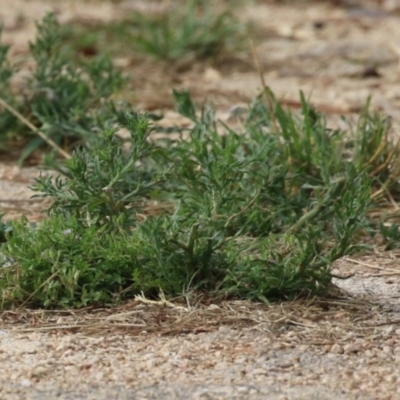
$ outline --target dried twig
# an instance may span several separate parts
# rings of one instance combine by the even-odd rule
[[[11,113],[25,125],[44,140],[48,145],[52,147],[60,154],[67,159],[71,158],[70,154],[69,154],[60,147],[52,140],[49,138],[20,113],[1,98],[0,99],[0,105],[2,106]]]
[[[367,263],[363,261],[357,260],[347,257],[344,260],[360,265],[365,266],[370,268],[375,269],[393,272],[393,273],[397,274],[400,273],[400,269],[398,270],[390,268],[382,267],[378,266],[378,265]]]

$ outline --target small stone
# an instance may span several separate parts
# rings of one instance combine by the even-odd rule
[[[248,372],[250,372],[254,375],[268,375],[268,373],[265,369],[259,368],[255,368],[257,369],[254,369],[250,371]]]
[[[359,343],[352,343],[345,345],[344,348],[343,348],[346,353],[357,353],[361,351],[362,349],[362,345]]]
[[[33,378],[40,378],[47,374],[49,372],[48,368],[47,368],[43,366],[39,366],[34,368],[33,368],[30,373],[30,377]]]
[[[214,83],[220,80],[221,80],[221,73],[217,70],[213,68],[210,67],[206,69],[203,75],[203,80],[208,83]]]
[[[344,351],[343,347],[337,343],[336,343],[331,347],[330,351],[335,354],[342,354]]]
[[[388,346],[384,346],[382,349],[383,353],[387,354],[391,354],[392,352],[392,348]]]
[[[392,334],[395,330],[395,329],[394,325],[391,325],[385,329],[385,333],[388,335]]]
[[[151,370],[157,366],[157,364],[158,364],[156,359],[151,359],[147,361],[146,362],[146,367]]]
[[[28,379],[24,379],[20,382],[21,386],[26,387],[30,387],[32,384],[32,382]]]
[[[279,368],[286,369],[292,367],[294,363],[292,362],[294,361],[281,361],[283,362],[278,362],[276,366]]]

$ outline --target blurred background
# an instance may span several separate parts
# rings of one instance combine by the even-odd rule
[[[37,22],[48,12],[54,13],[61,25],[61,38],[63,49],[71,59],[89,60],[107,54],[127,78],[126,84],[114,96],[129,102],[137,109],[163,112],[166,118],[178,118],[173,111],[172,89],[189,89],[197,102],[212,101],[223,118],[228,119],[237,108],[249,102],[258,92],[262,86],[260,75],[262,73],[266,83],[284,103],[294,108],[298,107],[298,91],[303,90],[316,106],[330,116],[357,113],[371,94],[374,107],[393,117],[394,123],[399,120],[400,98],[400,0],[351,1],[241,0],[184,1],[176,0],[154,1],[127,0],[115,1],[86,1],[0,0],[0,22],[3,26],[2,42],[10,46],[8,57],[19,70],[13,78],[14,88],[22,90],[32,65],[28,43],[35,38]],[[259,60],[258,67],[255,52]]]

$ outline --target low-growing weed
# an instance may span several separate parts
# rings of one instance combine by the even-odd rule
[[[367,239],[379,233],[388,249],[399,247],[399,227],[395,224],[389,225],[381,211],[388,202],[395,202],[399,196],[400,147],[388,139],[389,121],[365,108],[357,125],[346,130],[329,130],[323,115],[315,110],[301,93],[301,112],[295,113],[282,107],[268,88],[250,105],[241,129],[237,131],[217,121],[214,111],[208,104],[198,109],[187,92],[174,92],[177,110],[192,122],[191,128],[166,127],[163,140],[154,140],[151,117],[114,104],[110,97],[124,80],[107,58],[99,57],[90,61],[74,60],[63,45],[62,30],[53,15],[48,15],[38,26],[38,36],[30,48],[36,67],[21,96],[13,93],[11,80],[15,71],[7,60],[7,46],[0,46],[0,86],[3,98],[55,142],[73,149],[72,156],[61,163],[48,155],[47,164],[60,174],[56,177],[42,174],[32,187],[38,197],[50,197],[53,201],[43,222],[34,225],[25,219],[11,223],[0,222],[0,286],[4,307],[26,304],[43,307],[64,307],[112,303],[142,292],[146,295],[156,295],[159,290],[172,296],[195,290],[263,301],[294,298],[300,295],[325,295],[332,280],[330,268],[334,260],[365,248]],[[220,57],[228,46],[232,25],[229,14],[210,15],[206,3],[195,0],[188,3],[184,12],[163,14],[154,20],[141,19],[132,24],[135,45],[156,56],[172,60],[182,57]],[[0,129],[4,134],[25,135],[24,127],[5,109],[0,115]],[[34,137],[22,154],[23,159],[41,144],[42,138]],[[167,136],[169,131],[182,132],[178,140]]]
[[[120,87],[123,82],[121,74],[113,68],[111,60],[101,55],[89,62],[80,62],[71,58],[62,45],[61,28],[54,15],[48,14],[37,26],[37,38],[30,46],[30,51],[36,66],[31,76],[25,83],[23,92],[14,93],[11,87],[11,79],[16,71],[7,60],[7,46],[0,46],[0,85],[2,98],[27,118],[48,137],[58,144],[64,146],[72,146],[78,142],[85,141],[95,134],[94,128],[104,128],[113,116],[112,107],[109,102],[114,91]],[[5,110],[0,113],[0,130],[3,142],[11,135],[31,138],[21,155],[21,162],[44,143],[43,139],[35,136],[11,114]]]
[[[179,60],[209,60],[217,62],[241,49],[246,37],[247,27],[237,19],[231,11],[232,4],[224,6],[202,0],[173,1],[158,11],[128,15],[124,20],[105,25],[87,26],[79,26],[73,29],[69,27],[64,28],[64,39],[79,53],[95,54],[100,51],[117,55],[126,54],[126,50],[130,48],[131,54],[141,53],[159,59],[171,62]]]
[[[174,5],[168,10],[156,16],[137,15],[133,22],[137,32],[134,38],[134,47],[146,53],[167,60],[175,60],[185,58],[208,59],[218,59],[237,49],[244,36],[245,30],[242,24],[228,11],[219,12],[214,5],[202,0],[190,0],[183,5],[179,4]]]
[[[301,115],[296,115],[282,108],[276,100],[266,104],[261,97],[251,105],[241,133],[217,123],[212,109],[207,106],[198,111],[187,92],[174,92],[178,110],[194,122],[185,139],[155,143],[151,138],[152,126],[146,116],[133,113],[116,113],[119,124],[130,132],[130,139],[120,139],[115,128],[104,129],[89,146],[75,150],[71,158],[58,166],[59,178],[41,176],[33,187],[38,196],[49,196],[55,200],[45,221],[34,227],[23,221],[13,225],[13,231],[1,248],[7,263],[1,284],[5,304],[26,303],[49,307],[81,306],[91,303],[110,303],[141,292],[151,296],[159,290],[171,295],[197,290],[265,301],[311,294],[324,294],[331,283],[330,266],[336,259],[362,249],[366,232],[371,229],[370,206],[378,207],[382,198],[373,196],[380,188],[383,179],[371,174],[370,163],[360,162],[360,147],[366,142],[360,126],[354,131],[328,131],[324,118],[311,107],[303,97]],[[397,147],[388,145],[394,161],[397,156]],[[373,142],[380,148],[387,135],[379,133],[381,140]],[[381,119],[370,118],[370,123],[381,127]],[[395,230],[388,237],[398,237]],[[392,177],[391,164],[386,164]]]

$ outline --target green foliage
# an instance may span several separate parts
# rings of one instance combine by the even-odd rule
[[[80,53],[96,53],[99,49],[115,55],[125,53],[129,47],[132,51],[150,55],[156,58],[168,61],[185,60],[189,59],[218,61],[231,54],[242,47],[246,34],[247,29],[231,12],[232,4],[222,6],[202,0],[191,0],[183,2],[171,2],[165,9],[158,12],[142,13],[127,16],[124,20],[104,25],[79,26],[73,29],[64,28],[64,40]]]
[[[61,165],[48,158],[59,177],[40,176],[33,187],[38,196],[53,198],[47,219],[37,226],[26,222],[0,223],[2,276],[0,282],[5,304],[24,303],[47,307],[63,307],[112,302],[142,291],[150,295],[161,289],[172,296],[190,290],[224,291],[230,295],[266,301],[277,298],[292,298],[300,294],[324,294],[331,280],[330,265],[337,259],[360,249],[359,237],[368,229],[375,232],[367,211],[382,204],[387,194],[398,196],[399,148],[388,140],[389,122],[365,108],[356,127],[346,132],[328,130],[323,116],[314,110],[301,93],[301,113],[295,114],[283,109],[266,88],[267,103],[260,95],[250,107],[241,133],[217,123],[213,110],[205,105],[199,113],[187,92],[174,92],[178,111],[193,122],[186,139],[152,142],[149,116],[119,110],[109,99],[123,81],[107,58],[99,57],[90,62],[73,61],[63,43],[63,34],[54,16],[48,14],[38,26],[37,38],[30,48],[36,67],[22,97],[12,93],[11,80],[15,71],[7,60],[8,47],[0,45],[0,85],[3,97],[55,141],[61,143],[67,139],[83,144]],[[146,52],[171,60],[183,57],[219,57],[228,48],[234,25],[228,14],[211,14],[204,2],[192,0],[182,13],[169,12],[154,19],[140,18],[133,24],[136,43]],[[0,116],[1,132],[27,133],[12,115],[4,111]],[[399,233],[396,224],[388,228],[381,222],[379,229],[389,248],[398,247]],[[24,158],[41,143],[36,137],[25,149]],[[122,128],[129,132],[129,139],[122,139],[117,133]],[[152,211],[152,204],[164,204],[163,212]]]
[[[122,85],[123,79],[120,73],[114,70],[110,59],[102,56],[85,63],[73,60],[64,48],[60,25],[52,14],[48,14],[37,26],[37,39],[30,45],[30,51],[36,66],[31,77],[26,83],[23,94],[13,93],[10,86],[10,80],[16,71],[6,62],[7,50],[5,46],[0,47],[0,86],[3,98],[19,111],[52,140],[61,145],[67,144],[72,145],[82,139],[86,140],[94,135],[93,128],[97,127],[104,128],[106,123],[113,117],[113,108],[109,103],[110,96]],[[7,134],[26,136],[33,134],[6,110],[0,113],[0,131],[5,139]],[[21,161],[43,144],[43,140],[35,136],[27,145],[21,156]]]
[[[12,232],[13,230],[13,226],[11,222],[3,222],[4,213],[1,213],[0,211],[0,243],[2,243],[6,241],[6,235]]]
[[[243,38],[244,31],[242,26],[229,11],[219,12],[209,2],[201,0],[191,0],[182,5],[176,5],[166,12],[159,15],[151,17],[143,15],[139,15],[135,18],[134,23],[138,30],[134,44],[141,51],[166,60],[174,60],[191,57],[198,59],[210,58],[215,59],[224,55],[235,49]]]
[[[267,302],[276,299],[291,299],[301,295],[325,295],[332,278],[330,267],[335,260],[365,248],[367,237],[379,233],[388,249],[400,248],[399,225],[385,222],[384,206],[399,199],[400,147],[389,140],[390,121],[370,111],[368,102],[356,125],[346,130],[329,130],[323,115],[315,110],[301,93],[301,108],[298,114],[282,107],[268,88],[251,103],[240,131],[235,131],[216,120],[214,110],[206,104],[200,111],[187,92],[174,91],[177,110],[192,122],[192,128],[167,127],[163,140],[155,141],[150,117],[115,105],[110,98],[123,82],[120,72],[115,71],[109,58],[96,56],[90,62],[71,56],[71,49],[65,45],[65,31],[50,13],[37,25],[38,33],[30,51],[36,66],[22,93],[14,93],[11,84],[16,69],[7,60],[8,47],[0,44],[0,96],[28,118],[50,138],[62,145],[74,147],[72,157],[60,164],[50,154],[45,161],[60,175],[54,176],[41,175],[32,187],[37,196],[53,199],[46,220],[36,225],[25,220],[4,223],[0,214],[0,286],[4,307],[25,304],[42,307],[64,307],[113,303],[141,292],[151,296],[161,290],[172,297],[190,291],[204,291]],[[140,16],[110,29],[140,50],[166,60],[175,60],[188,57],[218,59],[235,47],[242,30],[230,13],[217,13],[206,1],[192,0],[179,9],[173,8],[155,17]],[[0,128],[4,141],[12,135],[27,136],[27,131],[11,113],[1,110]],[[23,151],[22,160],[44,142],[35,136]],[[180,140],[168,138],[168,131],[182,132]],[[380,213],[378,224],[373,215]]]
[[[379,233],[383,236],[385,244],[385,250],[391,250],[400,248],[400,226],[397,224],[391,224],[390,226],[386,226],[382,223],[380,223],[379,226]]]
[[[14,73],[14,69],[10,64],[7,58],[9,47],[0,43],[0,91],[2,98],[6,101],[11,105],[15,105],[16,100],[13,95],[11,91],[10,81]],[[0,113],[0,128],[3,136],[8,136],[5,134],[12,129],[14,122],[14,117],[8,113]],[[2,29],[0,26],[0,38],[2,33]]]
[[[74,216],[85,226],[90,226],[114,228],[128,228],[136,224],[134,210],[139,211],[143,203],[158,184],[156,175],[149,177],[144,169],[138,169],[138,163],[146,163],[146,159],[152,154],[157,152],[157,148],[147,142],[150,131],[147,118],[141,115],[132,114],[125,117],[126,124],[120,126],[130,130],[132,144],[128,150],[123,151],[123,141],[115,135],[116,129],[108,129],[98,134],[96,143],[89,149],[79,149],[75,151],[73,157],[65,161],[64,166],[60,171],[67,177],[54,179],[44,176],[36,179],[36,184],[32,187],[35,191],[43,193],[36,196],[52,197],[56,200],[48,210],[50,215],[59,214],[67,217]],[[134,208],[125,208],[134,203]]]
[[[81,306],[91,303],[110,303],[141,292],[151,296],[161,289],[171,296],[193,290],[199,290],[264,301],[313,294],[324,294],[331,281],[330,266],[338,258],[362,249],[360,239],[370,224],[367,210],[378,205],[373,195],[379,191],[382,179],[371,173],[370,162],[359,161],[366,155],[359,150],[366,140],[362,130],[332,132],[327,129],[324,117],[311,108],[302,95],[302,112],[297,116],[285,110],[272,98],[272,109],[259,97],[250,107],[242,133],[217,124],[213,110],[206,105],[199,113],[187,92],[174,92],[178,110],[193,121],[186,140],[155,142],[151,140],[152,127],[147,117],[139,114],[116,112],[114,119],[131,134],[127,140],[119,139],[116,129],[104,129],[88,146],[75,151],[72,158],[56,168],[62,174],[56,178],[41,176],[33,187],[39,195],[54,198],[48,218],[38,226],[30,226],[24,221],[14,224],[13,233],[2,247],[5,267],[1,284],[6,304],[26,302],[45,307]],[[381,148],[385,134],[380,134],[381,141],[368,140]],[[371,118],[369,123],[381,126],[382,120]],[[388,147],[393,159],[396,148]],[[154,205],[165,205],[161,213]],[[365,135],[371,135],[372,127]]]

